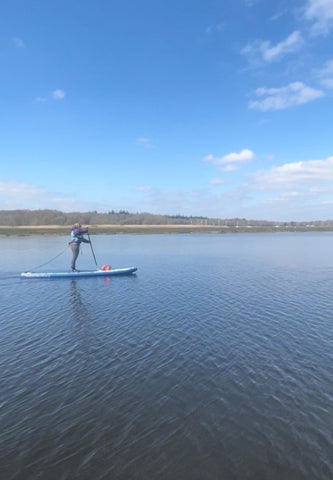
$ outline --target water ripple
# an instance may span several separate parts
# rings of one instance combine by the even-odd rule
[[[274,258],[268,255],[267,237],[251,236],[245,245],[236,237],[180,237],[134,238],[145,253],[147,242],[153,242],[148,254],[141,253],[139,274],[135,277],[62,282],[17,282],[15,277],[3,278],[2,319],[0,323],[0,353],[3,367],[0,372],[1,463],[4,478],[15,480],[56,479],[175,479],[273,479],[327,480],[333,478],[333,422],[331,412],[333,396],[333,324],[331,320],[333,276],[326,266],[314,269],[312,264],[285,262],[285,237],[273,237]],[[161,261],[161,243],[168,252],[168,261]],[[278,257],[278,238],[284,250]]]

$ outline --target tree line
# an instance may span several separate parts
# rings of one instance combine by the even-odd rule
[[[260,220],[248,220],[244,218],[233,218],[229,219],[213,218],[199,216],[167,215],[152,214],[147,212],[139,213],[133,213],[123,210],[117,212],[113,210],[108,212],[100,213],[96,211],[84,212],[64,212],[56,210],[46,209],[31,210],[27,209],[20,209],[18,210],[0,210],[0,225],[13,227],[26,226],[56,225],[63,226],[70,226],[77,222],[83,225],[198,225],[202,226],[206,225],[228,227],[290,227],[304,226],[311,227],[333,227],[333,220],[304,222],[279,222]]]

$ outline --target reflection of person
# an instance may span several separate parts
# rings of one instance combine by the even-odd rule
[[[72,228],[71,233],[71,240],[69,244],[71,248],[72,251],[72,255],[71,268],[73,272],[77,272],[76,267],[76,261],[79,254],[80,249],[80,245],[82,242],[85,243],[90,243],[90,241],[84,238],[83,235],[88,233],[88,228],[81,228],[81,226],[79,223],[75,223]]]

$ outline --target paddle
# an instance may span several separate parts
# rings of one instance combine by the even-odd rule
[[[97,266],[97,262],[96,259],[92,245],[90,237],[89,232],[87,233],[90,244],[91,249],[93,256],[96,266]]]

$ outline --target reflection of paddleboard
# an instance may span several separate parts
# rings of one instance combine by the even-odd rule
[[[106,276],[127,275],[132,274],[137,271],[137,267],[129,267],[125,268],[106,270],[94,270],[88,271],[70,272],[72,271],[64,272],[25,272],[21,273],[21,278],[64,278],[69,277],[73,278],[82,277],[89,277],[100,276],[104,277]]]

